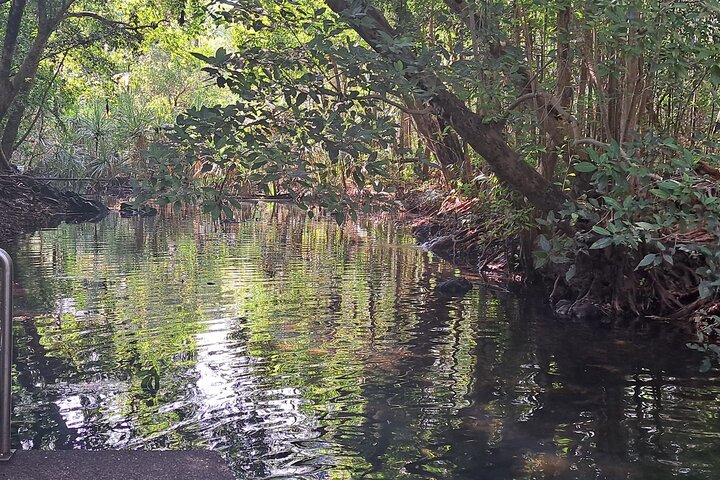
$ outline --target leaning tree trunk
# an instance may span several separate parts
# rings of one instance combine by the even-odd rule
[[[532,52],[528,51],[528,65],[519,65],[513,82],[520,99],[513,105],[519,105],[520,100],[530,101],[538,123],[545,136],[545,153],[539,159],[539,172],[548,182],[552,181],[558,160],[558,147],[565,147],[567,157],[574,153],[572,144],[568,140],[577,138],[577,121],[566,109],[570,105],[572,92],[569,87],[571,78],[567,59],[558,58],[558,62],[566,66],[560,70],[558,81],[558,94],[554,95],[540,90],[536,74],[529,68]],[[494,61],[499,61],[511,50],[505,39],[498,38],[493,29],[485,26],[488,22],[487,15],[480,15],[475,4],[466,0],[444,0],[445,5],[457,16],[461,19],[478,40],[482,37],[488,45],[487,52]],[[563,35],[569,23],[572,13],[569,6],[558,14],[558,36]],[[526,27],[518,29],[516,45],[520,45],[521,30],[525,32],[527,48],[531,48],[532,43]],[[558,53],[567,57],[568,50]]]
[[[563,110],[570,111],[573,97],[572,80],[572,75],[570,63],[570,23],[572,16],[571,8],[568,4],[557,13],[557,27],[556,31],[557,39],[557,50],[556,54],[557,70],[556,90],[555,95],[558,99]],[[566,160],[569,161],[572,147],[567,144],[567,136],[547,134],[545,140],[545,151],[541,156],[539,171],[545,178],[551,181],[554,176],[557,164],[560,159],[560,155],[564,155]],[[551,123],[550,128],[558,128],[558,123],[546,109],[543,114]]]
[[[416,73],[410,73],[406,75],[430,96],[428,103],[433,107],[434,113],[455,130],[460,137],[485,159],[497,177],[512,189],[525,196],[531,204],[543,211],[559,209],[567,198],[559,188],[544,178],[526,162],[509,146],[504,137],[501,124],[486,121],[482,116],[475,113],[459,98],[448,90],[440,78],[432,72],[420,70]],[[388,39],[396,38],[398,34],[390,25],[382,13],[369,4],[362,4],[364,15],[357,15],[357,5],[353,3],[353,12],[349,11],[350,3],[346,0],[327,0],[328,6],[342,18],[380,55],[393,62],[400,62],[405,65],[421,65],[417,58],[408,48],[387,48]]]

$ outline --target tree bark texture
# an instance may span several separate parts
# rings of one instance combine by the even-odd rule
[[[24,107],[13,108],[17,99],[29,91],[33,84],[44,52],[51,35],[58,27],[71,3],[63,1],[58,4],[53,14],[49,15],[51,9],[46,1],[37,1],[37,32],[27,51],[22,59],[16,59],[19,33],[25,12],[26,0],[13,0],[6,20],[5,33],[0,60],[0,125],[5,125],[2,137],[2,148],[0,148],[0,171],[9,171],[13,169],[10,159]]]
[[[512,189],[524,195],[532,205],[543,211],[558,209],[567,199],[560,189],[547,180],[521,158],[519,154],[510,148],[503,136],[501,124],[486,122],[483,117],[475,113],[459,98],[451,92],[435,74],[420,66],[416,56],[408,49],[388,48],[387,41],[396,37],[397,33],[390,25],[382,13],[372,6],[364,2],[352,2],[353,14],[349,10],[351,4],[346,0],[327,0],[328,6],[345,20],[377,53],[390,60],[418,67],[418,73],[407,74],[408,79],[413,81],[430,96],[429,102],[438,116],[456,131],[458,135],[485,159],[497,177]],[[362,15],[357,12],[358,6],[362,7]]]

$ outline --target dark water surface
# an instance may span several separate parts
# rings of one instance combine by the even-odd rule
[[[199,217],[125,220],[113,215],[100,224],[68,225],[31,235],[15,247],[19,289],[16,324],[15,445],[25,449],[214,449],[225,455],[239,479],[457,479],[606,478],[611,479],[720,478],[720,374],[698,372],[703,356],[684,347],[685,339],[631,328],[590,327],[555,321],[539,301],[477,288],[461,300],[438,299],[432,286],[454,274],[450,266],[417,248],[406,233],[368,224],[340,228],[328,222],[307,220],[303,214],[283,205],[262,204],[245,209],[242,222],[219,229]]]

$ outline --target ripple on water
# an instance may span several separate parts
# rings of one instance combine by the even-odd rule
[[[239,479],[302,478],[471,479],[484,478],[718,478],[720,468],[716,450],[720,444],[719,379],[698,373],[701,357],[668,339],[637,337],[623,331],[556,322],[540,302],[477,288],[461,299],[442,299],[433,294],[435,284],[456,274],[448,265],[415,247],[404,234],[370,223],[340,227],[331,222],[313,221],[287,206],[249,205],[239,213],[242,223],[225,225],[221,232],[203,217],[165,217],[125,220],[112,216],[97,225],[67,225],[28,237],[15,250],[19,282],[27,293],[17,301],[25,319],[16,323],[15,443],[25,448],[163,449],[208,448],[222,452]]]

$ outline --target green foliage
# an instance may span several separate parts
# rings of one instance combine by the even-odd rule
[[[304,6],[283,3],[272,6],[271,12],[248,10],[237,25],[246,35],[236,53],[219,47],[213,55],[194,54],[208,65],[203,69],[214,77],[216,84],[231,91],[237,100],[229,104],[190,109],[178,117],[176,129],[170,135],[169,143],[183,163],[165,156],[173,164],[171,168],[160,167],[152,189],[159,185],[167,192],[175,186],[180,192],[169,194],[171,199],[185,197],[193,177],[182,177],[191,172],[218,174],[225,178],[242,179],[267,194],[288,193],[302,206],[319,205],[339,221],[350,215],[373,208],[368,201],[358,204],[357,197],[374,198],[376,206],[382,204],[391,188],[387,183],[391,156],[409,154],[395,148],[396,114],[377,101],[386,91],[369,91],[365,80],[369,52],[355,43],[345,43],[349,34],[323,9],[309,9]],[[218,195],[238,193],[237,189],[213,188],[198,191],[197,202],[213,201],[223,203]],[[286,26],[260,38],[252,34],[271,20],[282,20]],[[224,12],[224,17],[234,20],[237,12]],[[176,178],[160,179],[160,172]],[[203,191],[210,194],[210,199],[202,198]]]
[[[720,316],[712,314],[708,314],[707,310],[699,310],[693,317],[694,324],[697,337],[695,342],[686,344],[690,348],[705,353],[706,356],[700,368],[701,372],[707,372],[715,365],[720,365],[720,334]]]
[[[164,126],[172,124],[179,113],[190,107],[223,101],[223,94],[216,86],[208,84],[207,75],[199,70],[201,62],[187,54],[174,53],[158,43],[131,65],[125,65],[123,61],[112,64],[114,82],[107,84],[107,73],[81,82],[74,76],[62,78],[49,102],[39,108],[40,121],[36,122],[37,136],[22,147],[17,163],[48,176],[109,178],[118,175],[132,175],[142,178],[146,177],[148,167],[145,155],[149,142],[161,140]],[[68,61],[67,72],[81,73],[84,65]],[[195,43],[191,39],[185,38],[186,46]]]
[[[468,224],[463,226],[472,227],[482,223],[482,232],[479,233],[482,243],[488,244],[499,239],[513,238],[525,231],[535,228],[535,224],[533,214],[535,209],[527,206],[522,197],[498,182],[496,178],[482,175],[475,178],[472,182],[463,185],[461,191],[464,197],[477,199],[477,206],[475,210],[476,217],[471,217],[465,220]]]
[[[643,142],[624,153],[616,143],[600,154],[588,149],[591,161],[573,165],[577,172],[592,172],[590,193],[582,196],[562,211],[552,212],[545,218],[537,221],[544,227],[554,228],[564,224],[578,226],[582,232],[572,237],[560,233],[541,241],[542,250],[536,254],[537,267],[541,267],[548,263],[572,263],[580,255],[587,255],[592,250],[608,250],[610,257],[624,255],[636,262],[633,267],[636,271],[671,270],[678,261],[693,266],[699,298],[704,299],[715,296],[720,283],[720,255],[716,247],[720,238],[720,204],[715,181],[696,173],[696,164],[700,161],[718,162],[716,158],[681,146],[670,139],[646,137]]]
[[[19,133],[13,133],[4,110],[0,108],[0,127],[3,137],[16,138],[21,147],[14,159],[15,163],[50,174],[64,176],[71,174],[100,176],[111,175],[134,168],[128,160],[140,155],[148,128],[172,122],[178,113],[189,106],[218,100],[202,83],[206,76],[199,72],[198,62],[186,52],[191,48],[203,49],[208,42],[197,39],[201,32],[207,33],[205,6],[193,0],[151,2],[100,2],[93,0],[74,2],[58,2],[54,0],[40,4],[28,4],[22,22],[18,44],[12,63],[14,72],[24,63],[31,65],[28,75],[28,92],[20,91],[13,110],[20,111],[23,119]],[[40,32],[37,22],[47,7],[47,14],[59,20],[50,22],[49,40],[37,60],[37,79],[32,66],[31,45]],[[6,28],[7,3],[0,8],[0,29]],[[2,95],[3,108],[13,99]]]
[[[115,103],[95,99],[83,104],[73,116],[63,119],[63,128],[52,132],[54,146],[33,167],[44,174],[62,177],[72,175],[81,177],[86,176],[105,178],[128,173],[133,168],[132,161],[140,156],[138,146],[150,135],[155,120],[145,107],[129,96],[120,96]]]
[[[537,192],[550,193],[562,173],[562,185],[575,201],[540,221],[547,229],[539,239],[537,266],[559,265],[569,281],[578,272],[577,255],[612,258],[643,281],[689,265],[701,301],[716,295],[720,260],[712,247],[719,237],[715,188],[694,171],[699,159],[717,165],[717,88],[720,82],[717,44],[720,36],[712,2],[621,2],[603,0],[587,3],[522,1],[457,4],[435,0],[419,2],[350,2],[349,10],[335,14],[339,4],[312,0],[216,2],[208,6],[175,0],[151,5],[136,1],[120,5],[87,4],[130,27],[104,44],[92,41],[81,48],[70,48],[55,91],[65,97],[51,114],[39,115],[37,144],[52,147],[40,154],[42,170],[84,172],[94,176],[134,175],[142,201],[154,196],[161,205],[196,204],[215,217],[230,216],[238,196],[287,194],[314,216],[317,205],[338,221],[388,205],[398,181],[415,186],[434,178],[428,167],[441,167],[443,187],[480,200],[493,223],[488,236],[508,236],[533,226],[525,199],[499,188],[478,155],[466,152],[490,128],[507,147],[506,166],[524,160],[542,170]],[[60,45],[108,31],[108,23],[70,16],[53,41]],[[448,112],[466,112],[477,134],[459,133],[458,155],[442,157],[444,134],[464,131]],[[580,152],[581,145],[606,145],[604,151]],[[45,81],[52,73],[49,60],[41,73]],[[455,103],[438,101],[447,94]],[[497,173],[506,171],[489,161]],[[502,178],[511,185],[514,174]]]

